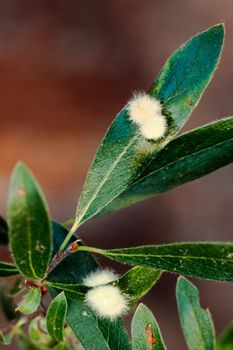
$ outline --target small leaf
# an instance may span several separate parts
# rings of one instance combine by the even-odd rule
[[[12,253],[16,264],[21,273],[28,279],[41,279],[45,276],[51,253],[51,225],[47,207],[42,193],[38,185],[30,172],[23,164],[19,163],[14,170],[11,178],[8,203],[9,235]]]
[[[135,302],[146,294],[158,280],[161,275],[161,271],[159,270],[137,266],[131,269],[117,281],[112,283],[118,286],[122,291],[128,295],[131,302]]]
[[[152,245],[118,249],[108,250],[86,247],[80,247],[79,250],[88,250],[105,256],[109,258],[126,264],[142,266],[158,269],[206,279],[224,281],[233,281],[233,244],[220,242],[208,243],[179,243],[159,245]]]
[[[227,327],[227,328],[221,335],[217,342],[216,349],[217,350],[233,350],[233,323]]]
[[[183,331],[189,350],[215,350],[215,333],[212,319],[210,314],[208,310],[203,310],[200,305],[199,300],[199,293],[197,288],[190,282],[186,279],[181,276],[178,280],[176,290],[176,295],[180,319],[181,324]]]
[[[67,301],[64,292],[62,292],[56,296],[50,305],[48,309],[46,318],[47,324],[47,328],[49,333],[55,340],[59,341],[63,341],[64,335],[64,326],[66,317],[67,309]]]
[[[5,245],[7,245],[9,243],[8,234],[8,226],[5,220],[0,216],[0,244]]]
[[[12,264],[5,262],[0,262],[0,277],[8,277],[13,276],[19,274],[19,272],[17,268]]]
[[[166,137],[156,142],[152,142],[145,139],[140,132],[138,127],[128,117],[127,107],[125,107],[121,110],[107,132],[98,150],[88,174],[87,179],[82,192],[77,211],[77,217],[71,232],[74,233],[78,226],[87,220],[96,215],[118,196],[141,175],[157,152],[165,146],[169,139],[173,138],[187,120],[200,98],[212,76],[216,68],[220,55],[223,43],[224,33],[224,28],[221,23],[194,37],[176,51],[170,58],[162,69],[158,77],[149,90],[149,94],[162,102],[164,113],[167,116],[169,125]]]
[[[0,343],[5,345],[9,345],[11,343],[12,339],[13,338],[9,335],[3,335],[2,331],[1,333],[0,331]]]
[[[139,305],[133,317],[132,322],[131,328],[132,338],[132,342],[133,350],[166,350],[159,327],[153,315],[149,309],[143,304],[139,304]]]
[[[39,306],[40,305],[41,295],[41,289],[39,288],[32,288],[22,301],[16,309],[25,314],[31,314],[35,312]]]
[[[191,131],[176,138],[169,143],[157,156],[151,163],[142,177],[131,186],[123,193],[105,208],[104,212],[108,212],[117,210],[158,194],[169,190],[205,175],[232,162],[233,158],[233,117],[229,117]]]

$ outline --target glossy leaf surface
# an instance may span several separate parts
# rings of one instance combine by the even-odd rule
[[[41,279],[45,276],[50,258],[52,241],[51,238],[51,225],[45,200],[39,186],[28,169],[23,164],[19,163],[15,168],[11,177],[8,202],[8,210],[9,234],[11,249],[15,262],[20,272],[28,279]]]

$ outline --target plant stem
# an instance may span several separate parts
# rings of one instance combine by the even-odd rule
[[[45,280],[47,277],[56,266],[60,263],[67,257],[71,254],[79,250],[79,247],[78,242],[81,240],[79,240],[72,242],[67,248],[67,249],[63,252],[59,250],[54,256],[52,260],[49,265],[46,277],[45,276]]]
[[[79,223],[77,222],[75,223],[74,223],[67,235],[60,247],[57,254],[62,253],[62,251],[63,251],[70,240],[71,238],[74,234],[78,227]]]

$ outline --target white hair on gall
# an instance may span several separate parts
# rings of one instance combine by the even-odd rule
[[[111,321],[126,314],[129,308],[128,306],[128,302],[127,298],[123,295],[118,287],[110,285],[105,285],[103,286],[99,286],[92,289],[87,292],[85,299],[86,304],[99,316],[105,318],[109,318]]]
[[[107,269],[104,270],[98,269],[97,270],[92,272],[85,277],[84,276],[83,283],[84,285],[89,287],[93,287],[106,284],[113,281],[117,280],[120,277],[112,271]]]
[[[127,108],[129,119],[134,122],[139,126],[141,133],[146,139],[151,139],[156,140],[164,136],[167,129],[167,122],[166,118],[162,113],[162,106],[159,100],[143,92],[135,93],[133,97],[128,103],[126,108]]]

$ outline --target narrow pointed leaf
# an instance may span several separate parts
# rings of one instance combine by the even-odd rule
[[[151,311],[143,304],[139,304],[139,305],[133,317],[132,322],[131,328],[132,338],[132,344],[133,350],[166,350],[166,348],[158,324],[153,315]]]
[[[45,276],[51,253],[51,225],[47,207],[42,193],[38,185],[30,172],[23,164],[19,163],[14,170],[11,178],[10,185],[8,204],[9,232],[11,248],[15,262],[20,272],[28,279],[41,279]]]
[[[158,155],[151,163],[144,175],[104,209],[105,212],[117,210],[158,194],[172,189],[183,184],[201,177],[219,168],[231,163],[233,160],[233,116],[207,125],[182,135],[171,141]]]
[[[98,253],[112,259],[126,264],[143,266],[162,270],[206,279],[224,281],[233,281],[233,244],[220,242],[206,243],[200,242],[202,243],[179,243],[159,245],[143,246],[109,250],[103,250],[95,248],[83,247],[79,249],[87,249],[93,252]]]
[[[111,201],[122,193],[132,183],[141,175],[158,150],[164,147],[168,140],[176,134],[189,117],[200,98],[215,70],[219,59],[222,47],[224,35],[224,29],[222,24],[213,27],[191,39],[179,49],[171,56],[162,69],[158,77],[152,85],[148,93],[162,102],[163,106],[164,114],[167,115],[169,127],[165,138],[157,142],[152,142],[145,139],[141,134],[137,126],[129,120],[126,107],[121,110],[107,132],[97,153],[90,169],[80,200],[77,212],[77,217],[72,232],[83,222],[96,215],[108,205]]]
[[[56,296],[53,300],[48,309],[46,318],[47,324],[47,328],[48,332],[51,336],[53,338],[59,342],[59,341],[63,341],[64,335],[64,326],[66,318],[67,308],[67,301],[64,292],[62,292]]]
[[[8,226],[5,220],[0,216],[0,244],[5,245],[7,245],[9,243],[8,234]]]
[[[0,277],[8,277],[13,276],[19,274],[19,272],[17,268],[17,267],[12,264],[5,262],[0,262]]]
[[[159,270],[137,266],[134,267],[124,274],[118,281],[112,283],[118,286],[123,292],[127,294],[131,302],[135,302],[146,294],[153,286],[157,282],[161,275],[161,271]]]
[[[18,310],[24,314],[28,314],[27,315],[34,313],[38,308],[40,304],[41,298],[41,289],[39,288],[32,288],[27,295],[26,295],[17,308],[17,310]]]
[[[233,323],[225,330],[224,331],[221,335],[217,342],[216,349],[217,350],[233,350]]]
[[[96,317],[83,301],[83,297],[77,298],[77,294],[72,294],[73,299],[67,298],[68,305],[67,316],[67,322],[70,327],[83,346],[84,348],[94,350],[120,350],[118,349],[130,350],[129,340],[122,320],[118,320],[114,322]],[[99,266],[91,254],[85,251],[81,252],[81,251],[71,255],[61,262],[48,276],[48,283],[54,283],[54,289],[51,284],[50,290],[53,297],[63,289],[57,288],[64,284],[79,284],[79,288],[84,278],[91,272],[99,268]],[[54,249],[53,254],[55,254],[59,248],[62,242],[67,235],[68,231],[64,227],[57,223],[53,223],[53,234]],[[86,290],[86,287],[82,285],[83,290]],[[68,298],[68,291],[65,292]],[[70,243],[75,239],[71,239]]]
[[[186,341],[189,350],[215,350],[215,333],[212,319],[209,311],[201,308],[199,300],[199,293],[197,288],[190,282],[186,279],[181,276],[178,280],[176,290],[176,295],[179,313],[180,320],[182,328]]]

